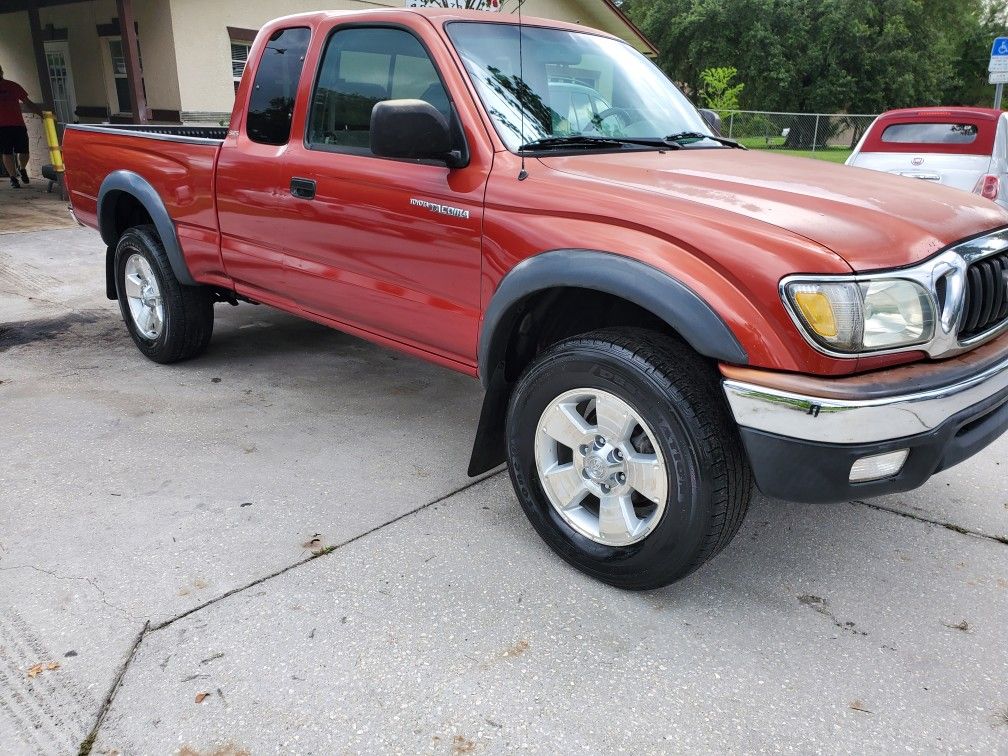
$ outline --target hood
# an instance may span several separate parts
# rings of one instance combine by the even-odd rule
[[[811,159],[777,155],[763,151],[727,149],[686,149],[665,151],[588,154],[539,158],[548,168],[608,184],[618,184],[673,201],[711,207],[784,229],[832,250],[857,271],[904,266],[921,261],[954,242],[1008,224],[1008,213],[992,202],[975,195],[913,179]]]

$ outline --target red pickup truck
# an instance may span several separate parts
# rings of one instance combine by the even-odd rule
[[[478,377],[487,391],[470,464],[473,476],[507,461],[518,498],[535,529],[560,556],[592,576],[631,590],[664,585],[693,571],[729,543],[743,520],[754,484],[768,495],[809,502],[840,501],[908,490],[983,448],[1008,428],[1008,213],[981,197],[877,172],[746,150],[721,136],[653,64],[620,40],[594,30],[551,21],[460,11],[393,10],[295,15],[266,24],[251,50],[228,128],[70,126],[65,134],[66,181],[78,221],[98,229],[107,247],[107,287],[141,353],[161,364],[194,357],[210,343],[215,302],[267,304]]]

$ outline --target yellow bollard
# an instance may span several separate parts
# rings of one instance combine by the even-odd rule
[[[42,116],[45,136],[48,147],[53,168],[58,172],[62,173],[65,169],[62,157],[62,154],[56,131],[56,123],[54,114],[50,111],[44,111]]]

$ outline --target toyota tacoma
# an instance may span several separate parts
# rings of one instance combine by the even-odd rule
[[[1008,428],[1008,212],[986,199],[903,177],[746,149],[725,138],[652,63],[624,42],[596,30],[552,21],[455,10],[384,10],[287,16],[264,26],[251,49],[228,128],[73,125],[65,133],[66,182],[77,220],[98,229],[106,247],[106,286],[139,350],[156,363],[171,363],[199,355],[211,340],[215,302],[252,301],[310,319],[479,378],[486,392],[468,472],[476,476],[506,462],[521,505],[535,529],[563,559],[600,580],[628,589],[655,588],[685,576],[723,549],[738,531],[755,486],[770,496],[806,502],[836,502],[908,490],[984,448]]]

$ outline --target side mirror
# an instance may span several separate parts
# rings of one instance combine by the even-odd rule
[[[449,167],[461,167],[462,152],[455,148],[452,125],[437,109],[423,100],[402,99],[382,101],[376,104],[371,112],[370,137],[370,146],[373,154],[388,158],[443,161]]]
[[[722,135],[721,131],[722,121],[720,116],[715,111],[708,109],[699,109],[700,114],[705,122],[715,135],[720,136]]]

